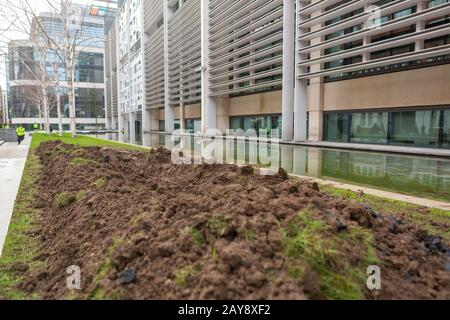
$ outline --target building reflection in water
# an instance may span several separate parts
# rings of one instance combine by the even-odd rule
[[[243,164],[251,164],[274,169],[282,166],[288,173],[364,186],[422,197],[450,201],[450,160],[438,158],[433,158],[355,151],[324,149],[308,147],[274,144],[261,142],[257,143],[239,140],[229,139],[204,140],[200,137],[184,136],[175,137],[162,134],[148,134],[144,139],[146,146],[162,146],[170,150],[182,151],[184,157],[199,158],[214,158],[216,163]]]

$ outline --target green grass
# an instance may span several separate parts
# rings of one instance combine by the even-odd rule
[[[80,135],[76,138],[72,138],[70,134],[65,134],[61,137],[57,134],[50,135],[42,133],[34,133],[32,137],[32,141],[30,145],[31,149],[36,149],[42,142],[49,141],[54,141],[59,140],[66,144],[77,145],[83,147],[106,147],[124,149],[139,151],[150,151],[150,149],[139,146],[132,145],[120,143],[92,137]]]
[[[202,232],[196,228],[194,227],[190,227],[185,230],[186,233],[191,237],[194,244],[200,246],[204,245],[206,242],[206,240]]]
[[[111,246],[107,249],[105,258],[99,269],[98,269],[93,281],[95,288],[88,298],[91,300],[113,300],[118,297],[108,297],[101,287],[101,281],[107,277],[109,273],[112,269],[112,257],[114,253],[125,241],[121,239],[116,239]]]
[[[77,201],[77,195],[73,193],[65,192],[63,192],[57,196],[56,199],[56,206],[59,208],[64,208],[68,207]]]
[[[175,283],[179,286],[186,286],[188,283],[190,278],[194,276],[200,272],[201,271],[199,266],[189,265],[176,272],[175,277]]]
[[[321,191],[329,194],[335,196],[353,200],[368,206],[377,212],[385,214],[389,214],[403,216],[412,222],[423,227],[428,232],[433,235],[442,237],[444,239],[450,241],[450,228],[444,228],[436,226],[436,224],[450,226],[450,211],[443,210],[439,209],[427,208],[417,205],[405,202],[383,198],[366,194],[361,196],[357,193],[352,191],[325,185],[321,185]]]
[[[215,215],[215,216],[207,221],[207,227],[219,238],[225,235],[229,227],[228,223],[225,220],[223,216],[219,215]]]
[[[75,166],[81,166],[79,167],[87,166],[92,163],[96,163],[94,161],[87,159],[79,157],[76,157],[70,161],[70,165]]]
[[[40,298],[37,295],[29,296],[17,288],[17,285],[23,281],[22,277],[11,270],[11,266],[20,264],[28,267],[30,272],[45,267],[42,263],[34,260],[38,252],[38,245],[35,238],[28,236],[33,227],[32,223],[34,218],[42,213],[32,206],[34,195],[37,190],[35,184],[38,179],[40,170],[40,166],[38,158],[31,152],[26,163],[17,200],[15,204],[7,238],[5,241],[3,253],[0,259],[0,297],[7,299],[35,299]]]
[[[325,222],[315,219],[309,210],[304,210],[282,232],[284,239],[285,253],[289,260],[288,265],[288,274],[292,277],[300,280],[307,275],[305,271],[307,266],[319,274],[319,289],[318,298],[338,300],[358,300],[365,299],[364,291],[365,281],[365,272],[368,266],[379,263],[374,247],[372,246],[373,238],[370,231],[357,227],[352,227],[345,233],[336,233]],[[343,249],[347,243],[362,250],[363,258],[359,263],[349,261],[346,253]]]
[[[108,182],[107,179],[102,177],[103,178],[98,178],[93,184],[97,189],[101,189],[105,187],[106,186]]]

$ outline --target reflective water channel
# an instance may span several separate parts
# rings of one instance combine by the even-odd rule
[[[358,151],[339,150],[287,145],[282,144],[228,139],[204,140],[200,137],[186,136],[173,136],[161,134],[149,134],[144,137],[147,146],[156,147],[162,146],[173,151],[174,155],[182,153],[183,157],[188,159],[213,158],[218,162],[233,164],[250,164],[263,167],[284,168],[288,173],[372,188],[426,198],[450,202],[450,159]]]

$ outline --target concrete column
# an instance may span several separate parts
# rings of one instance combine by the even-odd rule
[[[137,113],[135,112],[130,112],[129,115],[129,133],[130,141],[128,141],[132,144],[136,144],[136,129]]]
[[[363,62],[366,62],[370,60],[370,51],[367,51],[367,50],[363,52],[362,57]],[[371,41],[371,37],[366,36],[364,37],[363,38],[363,46],[369,45]],[[372,7],[368,4],[365,4],[364,9],[364,10],[366,13],[370,11]],[[367,29],[368,27],[368,21],[365,21],[363,25],[363,29]]]
[[[420,39],[415,41],[415,51],[419,51],[424,49],[425,48],[424,39]],[[427,5],[426,1],[419,1],[417,4],[417,12],[419,12],[425,10]],[[416,32],[422,31],[425,30],[425,21],[418,21],[416,24]]]
[[[142,139],[143,145],[148,147],[151,146],[150,136],[151,128],[151,111],[148,109],[144,108],[142,112]]]
[[[181,132],[184,132],[186,128],[185,110],[185,106],[184,102],[181,102],[180,105],[180,128]]]
[[[283,68],[282,113],[282,128],[283,126],[282,139],[285,141],[292,141],[294,138],[294,93],[295,71],[295,12],[295,4],[294,0],[284,0],[283,5]]]
[[[323,92],[324,90],[323,77],[310,78],[310,84],[308,89],[309,99],[309,141],[323,141],[323,100],[324,96]],[[317,72],[322,70],[322,66],[319,62],[319,64],[311,65],[310,72]],[[311,53],[311,59],[318,58],[322,56],[322,51],[315,51]],[[322,42],[323,37],[319,37],[311,40],[311,46]],[[313,31],[321,28],[323,24],[319,24],[311,27],[311,31]],[[310,16],[315,16],[320,15],[323,11],[317,11]],[[313,3],[319,0],[312,0]]]
[[[119,141],[121,142],[125,142],[126,129],[125,124],[126,126],[125,119],[125,115],[121,114],[119,114],[119,129],[118,127],[119,133]]]
[[[141,26],[142,48],[141,47],[142,53],[142,88],[143,92],[142,97],[142,140],[143,146],[147,146],[147,147],[151,146],[150,136],[151,126],[151,115],[150,110],[147,109],[146,102],[146,95],[147,97],[146,88],[146,45],[145,45],[148,39],[148,35],[145,31],[145,10],[144,6],[148,5],[149,2],[143,1],[141,5],[141,19],[142,23]]]
[[[173,133],[174,129],[174,112],[173,108],[170,104],[169,77],[169,38],[168,21],[172,13],[169,5],[168,0],[163,0],[163,8],[164,30],[164,62],[165,84],[165,131],[169,134]]]
[[[296,20],[295,31],[296,29],[295,38],[295,84],[294,107],[294,139],[296,142],[307,141],[307,117],[308,101],[307,80],[298,80],[298,76],[307,72],[306,68],[302,67],[303,68],[298,67],[298,63],[307,60],[307,57],[297,52],[304,47],[304,43],[297,38],[302,35],[305,31],[298,26],[306,18],[297,13],[304,5],[300,0],[296,0]]]
[[[201,0],[201,52],[202,78],[201,82],[202,86],[201,100],[202,116],[202,133],[205,134],[208,129],[216,129],[216,120],[217,108],[215,99],[210,94],[209,77],[210,79],[209,66],[209,29],[210,25],[209,20],[209,0]]]

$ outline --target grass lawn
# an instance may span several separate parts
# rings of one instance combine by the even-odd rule
[[[50,135],[41,133],[36,133],[32,135],[32,141],[30,147],[32,150],[37,148],[42,142],[49,141],[60,140],[67,144],[73,144],[78,145],[82,147],[90,147],[94,146],[116,148],[126,149],[131,150],[142,151],[149,150],[148,148],[126,144],[87,136],[80,135],[76,138],[72,138],[70,134],[65,134],[61,137],[57,134]]]
[[[450,211],[438,209],[422,207],[414,204],[379,197],[365,194],[361,196],[355,192],[334,187],[323,185],[321,187],[321,191],[336,196],[356,201],[367,205],[377,212],[387,214],[400,215],[417,224],[425,228],[431,235],[439,236],[448,241],[450,241],[450,228],[442,228],[442,224],[450,225]]]
[[[11,299],[40,299],[38,296],[27,296],[16,286],[24,280],[17,276],[17,270],[39,270],[46,267],[42,263],[38,263],[35,258],[39,254],[37,241],[30,234],[33,229],[33,220],[41,214],[40,210],[33,207],[33,200],[36,190],[35,183],[39,177],[41,167],[38,159],[34,151],[43,141],[60,140],[68,144],[74,144],[85,147],[95,146],[144,151],[150,150],[142,147],[118,143],[86,136],[80,136],[74,139],[68,135],[60,136],[35,133],[32,139],[30,152],[26,164],[18,197],[16,201],[9,231],[5,244],[3,254],[0,260],[0,298]],[[449,225],[450,221],[450,211],[428,209],[412,204],[366,195],[361,196],[354,192],[327,186],[321,186],[322,191],[336,196],[354,200],[366,204],[379,213],[400,215],[426,228],[431,234],[440,236],[450,242],[450,229],[442,228],[442,224]]]

